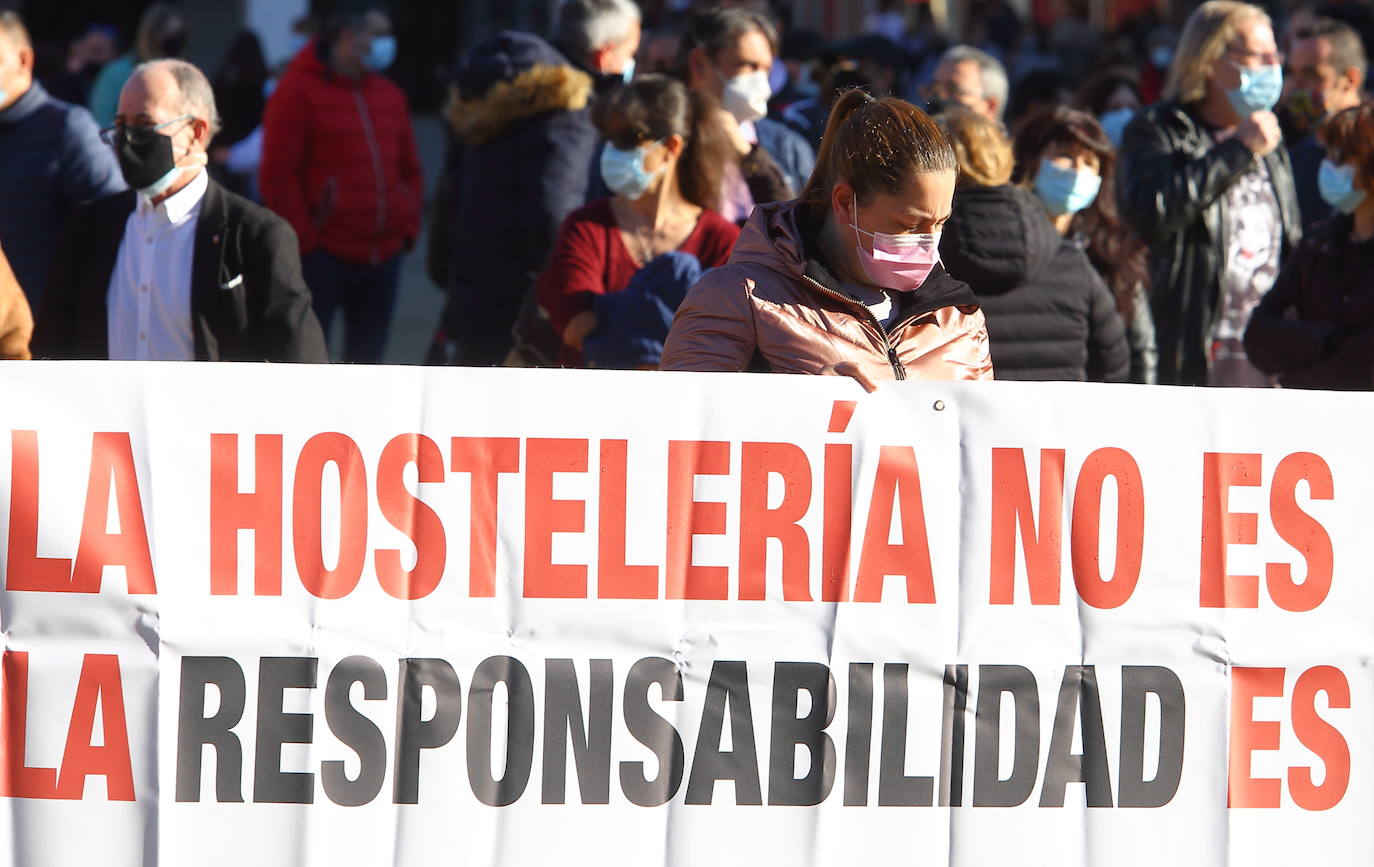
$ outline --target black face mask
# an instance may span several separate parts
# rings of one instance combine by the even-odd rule
[[[119,134],[116,140],[115,151],[122,175],[129,186],[150,196],[158,194],[175,179],[175,163],[171,138],[158,132],[153,128],[130,128]]]

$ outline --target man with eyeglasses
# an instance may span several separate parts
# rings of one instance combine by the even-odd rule
[[[79,203],[123,190],[124,185],[112,153],[100,143],[94,119],[86,109],[52,98],[34,77],[34,50],[22,21],[14,12],[0,12],[0,242],[29,301],[36,306],[43,293],[53,255],[67,217]]]
[[[926,90],[930,99],[960,104],[977,114],[995,122],[1001,123],[1008,102],[1009,86],[1005,68],[995,57],[980,49],[966,45],[957,45],[948,49],[941,57],[935,71],[933,80]]]
[[[38,316],[33,343],[36,357],[132,360],[328,361],[324,341],[302,274],[295,234],[282,218],[222,188],[206,175],[206,147],[219,126],[212,88],[200,69],[180,60],[160,60],[137,67],[121,92],[114,126],[102,132],[130,189],[77,208],[68,224]]]
[[[1291,166],[1273,110],[1282,90],[1282,65],[1270,19],[1259,7],[1233,0],[1207,0],[1188,19],[1170,69],[1164,102],[1140,113],[1125,130],[1118,167],[1120,212],[1149,246],[1152,305],[1160,353],[1159,382],[1173,384],[1270,387],[1275,382],[1247,359],[1242,340],[1252,310],[1273,284],[1284,261],[1301,240],[1302,228]]]

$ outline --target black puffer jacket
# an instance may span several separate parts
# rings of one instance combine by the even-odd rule
[[[1060,236],[1034,194],[1015,186],[987,187],[970,186],[955,191],[952,217],[944,228],[940,255],[950,275],[969,284],[978,298],[987,320],[989,344],[996,379],[1126,381],[1130,371],[1130,351],[1112,295],[1076,244]]]
[[[1224,249],[1225,191],[1255,165],[1252,152],[1236,138],[1218,144],[1201,120],[1185,107],[1166,102],[1139,113],[1125,131],[1117,173],[1120,213],[1150,249],[1151,293],[1159,353],[1159,382],[1167,384],[1207,384],[1210,363],[1207,342],[1213,329],[1218,305]],[[1285,260],[1301,239],[1301,222],[1287,150],[1281,146],[1264,158],[1281,211],[1284,237],[1282,255]]]
[[[1353,226],[1352,217],[1338,214],[1329,221],[1317,224],[1279,275],[1275,285],[1254,310],[1245,334],[1245,349],[1252,363],[1267,373],[1280,374],[1283,387],[1358,390],[1374,390],[1374,240],[1353,241],[1350,237]]]

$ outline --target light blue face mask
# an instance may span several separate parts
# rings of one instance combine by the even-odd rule
[[[1226,95],[1234,110],[1244,118],[1256,112],[1269,111],[1276,105],[1281,94],[1283,85],[1282,68],[1276,64],[1253,68],[1239,66],[1232,62],[1240,73],[1240,84],[1238,88],[1227,90]]]
[[[636,67],[636,60],[632,57],[627,60],[622,70],[621,76],[624,83],[629,84],[633,79]]]
[[[659,143],[655,142],[648,147],[634,147],[627,149],[620,149],[609,143],[603,149],[600,160],[600,170],[607,187],[614,193],[635,201],[642,196],[656,177],[662,172],[666,164],[651,173],[644,169],[644,158],[649,150]]]
[[[1101,178],[1095,171],[1079,171],[1058,166],[1047,159],[1042,159],[1034,184],[1034,189],[1052,216],[1057,217],[1078,212],[1089,206],[1095,200],[1101,185]]]
[[[365,63],[369,69],[380,72],[388,68],[394,63],[397,52],[397,44],[394,36],[388,34],[373,37]]]
[[[1361,205],[1366,196],[1366,192],[1354,187],[1354,167],[1347,165],[1337,165],[1324,158],[1319,169],[1318,179],[1319,191],[1322,199],[1334,208],[1344,214],[1351,214]]]
[[[1153,65],[1159,70],[1163,71],[1168,69],[1173,59],[1173,49],[1168,46],[1158,46],[1150,51],[1150,58]]]
[[[1135,110],[1128,108],[1121,108],[1104,113],[1099,120],[1107,136],[1114,148],[1120,148],[1124,135],[1124,130],[1135,115]]]

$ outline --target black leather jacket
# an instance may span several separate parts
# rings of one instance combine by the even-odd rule
[[[1207,384],[1210,360],[1207,344],[1217,314],[1225,251],[1225,190],[1252,167],[1254,155],[1236,138],[1218,144],[1202,120],[1190,108],[1165,102],[1141,112],[1125,130],[1118,168],[1119,208],[1124,219],[1149,246],[1152,302],[1159,352],[1159,382],[1167,384]],[[1281,146],[1263,158],[1276,193],[1283,224],[1283,261],[1301,240],[1301,220],[1287,150]]]

